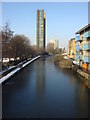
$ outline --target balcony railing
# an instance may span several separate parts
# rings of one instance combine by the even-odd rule
[[[77,51],[82,50],[82,46],[75,46],[75,50]]]
[[[90,43],[86,43],[85,45],[84,43],[84,50],[90,50]]]
[[[79,55],[76,54],[75,56],[75,60],[78,60],[79,59]]]
[[[86,62],[90,63],[90,56],[84,56],[84,62]]]
[[[84,33],[84,37],[86,38],[90,37],[90,30]]]
[[[82,60],[82,55],[77,55],[76,53],[75,58],[75,60]]]
[[[75,38],[75,42],[80,41],[84,40],[83,39],[79,37],[81,36],[76,36]]]
[[[82,55],[80,55],[79,58],[79,60],[82,60]]]
[[[75,56],[75,60],[78,60],[79,59],[79,55],[76,54]]]

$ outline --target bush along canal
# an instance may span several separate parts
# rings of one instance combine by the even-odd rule
[[[64,59],[62,55],[58,54],[56,55],[55,55],[54,59],[54,63],[61,69],[65,69],[74,71],[74,72],[83,77],[87,87],[90,88],[90,70],[89,72],[83,71],[83,70],[79,68],[79,66],[72,63],[73,62],[69,60],[71,59]]]

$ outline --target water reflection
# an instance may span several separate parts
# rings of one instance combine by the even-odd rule
[[[42,61],[41,63],[41,61],[37,61],[36,75],[36,78],[37,90],[38,95],[41,96],[44,94],[45,90],[45,58],[43,56]]]
[[[79,116],[80,114],[80,116],[84,115],[86,118],[88,114],[88,108],[87,110],[88,104],[88,89],[85,83],[86,82],[84,78],[80,76],[77,75],[77,74],[70,70],[71,71],[67,70],[61,70],[59,67],[58,69],[61,73],[62,71],[62,74],[66,76],[68,81],[71,81],[69,82],[73,85],[70,87],[73,87],[74,92],[72,98],[74,95],[74,100],[75,108],[76,112],[74,111],[75,112],[74,115],[80,112]],[[82,110],[84,110],[85,108],[86,112]]]
[[[83,85],[82,83],[80,87],[79,85],[80,88],[77,87],[75,97],[75,101],[77,112],[81,111],[80,112],[81,116],[82,114],[85,115],[85,112],[82,110],[85,109],[87,114],[88,112],[88,108],[87,110],[88,103],[88,90],[85,85],[84,82]],[[87,99],[86,100],[86,98],[87,98]],[[86,115],[86,117],[87,117],[87,116]]]
[[[64,71],[60,70],[57,66],[54,65],[53,61],[53,57],[49,57],[47,58],[43,58],[39,59],[28,66],[24,69],[18,74],[10,79],[10,80],[3,84],[3,116],[6,117],[27,117],[28,115],[28,118],[35,117],[70,117],[87,117],[88,111],[88,90],[85,85],[82,79],[70,71]]]

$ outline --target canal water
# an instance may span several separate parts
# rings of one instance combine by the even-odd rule
[[[85,84],[81,78],[70,71],[63,71],[61,70],[54,64],[53,57],[45,57],[37,60],[29,65],[24,69],[22,70],[13,77],[4,83],[3,82],[2,89],[2,102],[3,100],[2,107],[2,114],[3,118],[36,118],[50,117],[59,118],[83,118],[88,117],[88,90]]]

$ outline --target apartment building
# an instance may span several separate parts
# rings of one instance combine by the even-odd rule
[[[52,39],[51,38],[50,43],[54,45],[54,49],[60,48],[59,47],[59,41],[54,39]]]
[[[75,58],[76,61],[80,63],[78,64],[83,68],[89,70],[90,70],[90,24],[89,24],[85,26],[79,30],[74,34],[76,34],[75,41],[75,49],[76,53]]]
[[[71,40],[70,38],[67,49],[68,58],[70,58],[74,60],[75,58],[75,38],[72,38]]]
[[[37,10],[37,25],[36,38],[36,43],[38,48],[41,48],[45,49],[45,41],[46,37],[44,36],[46,36],[45,32],[46,26],[46,12],[45,14],[44,10]]]

